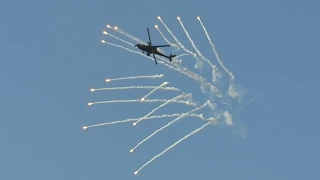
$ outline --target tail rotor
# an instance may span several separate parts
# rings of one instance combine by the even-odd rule
[[[172,58],[176,57],[176,55],[174,55],[170,54],[169,58],[170,62],[172,62]]]

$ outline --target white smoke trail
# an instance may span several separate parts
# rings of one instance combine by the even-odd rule
[[[172,46],[175,46],[175,44],[171,43],[164,35],[160,29],[159,29],[157,25],[155,25],[155,27],[159,32],[162,37],[166,42],[167,43]]]
[[[159,90],[172,91],[180,91],[180,89],[173,87],[167,87],[151,86],[127,86],[123,87],[116,87],[106,88],[102,88],[90,89],[91,92],[97,91],[101,91],[116,90],[121,90],[138,89],[153,89],[158,87]]]
[[[203,77],[199,76],[201,77],[196,78],[201,84],[203,89],[205,89],[207,87],[209,88],[211,92],[215,93],[216,91],[216,96],[220,98],[222,96],[219,90],[210,83],[206,82],[204,79],[203,81]],[[194,56],[194,58],[196,58],[198,63],[200,63],[199,59],[198,58],[195,53],[192,52],[188,50],[181,44],[170,30],[166,24],[162,21],[160,17],[158,17],[158,18],[166,28],[168,31],[178,43],[182,48],[184,50],[188,53]],[[232,84],[231,84],[228,91],[228,95],[232,97],[234,97],[238,96],[239,93],[235,90],[235,86]],[[213,83],[215,83],[218,77],[219,78],[221,76],[220,73],[219,74],[215,65],[213,65],[213,69],[215,69],[217,73],[213,73],[212,77],[213,79]],[[194,80],[197,75],[196,73],[194,76],[191,76]],[[190,74],[188,74],[189,76],[190,77]]]
[[[221,60],[217,51],[215,47],[215,46],[211,40],[211,39],[207,31],[207,30],[203,24],[199,16],[197,18],[199,21],[204,32],[205,33],[208,40],[217,59],[220,65],[223,69],[230,77],[230,85],[228,91],[228,95],[233,98],[240,96],[239,91],[238,93],[234,84],[234,80],[235,78],[232,72],[231,72],[226,68]]]
[[[139,43],[145,44],[145,42],[144,42],[138,38],[134,36],[130,35],[132,34],[127,33],[124,31],[115,26],[116,27],[110,27],[112,26],[108,25],[105,27],[110,28],[120,33],[121,34],[122,34],[131,39]]]
[[[119,32],[124,34],[129,37],[134,39],[138,42],[143,44],[147,44],[147,43],[132,35],[117,27],[115,27],[118,32],[119,30]]]
[[[168,82],[165,82],[163,83],[159,86],[158,86],[155,88],[141,99],[142,100],[144,100],[153,93],[157,90],[161,88],[163,87],[161,86],[164,86],[168,84]]]
[[[156,108],[151,111],[143,117],[139,119],[139,120],[132,124],[135,126],[138,122],[139,122],[143,120],[147,117],[153,113],[157,110],[161,108],[162,107],[163,107],[171,102],[174,102],[178,100],[176,99],[183,98],[189,96],[190,96],[190,92],[189,94],[183,93],[182,94],[175,97],[166,101],[164,101],[166,102],[162,104]],[[147,99],[146,101],[148,101]],[[189,102],[188,100],[187,102]]]
[[[215,83],[220,76],[218,70],[215,65],[212,64],[208,59],[204,57],[200,51],[198,49],[194,43],[194,42],[190,36],[183,23],[180,18],[181,17],[177,17],[178,20],[187,37],[191,43],[193,47],[199,56],[211,66],[212,70],[212,79],[214,83]]]
[[[195,58],[196,56],[196,54],[185,48],[183,44],[179,41],[169,28],[162,20],[160,16],[158,16],[158,18],[163,25],[174,39],[182,49],[186,51],[188,53],[194,56]],[[158,27],[157,29],[159,29]]]
[[[178,55],[175,57],[176,59],[182,56],[185,56],[189,54],[181,54],[179,55]]]
[[[162,32],[158,27],[156,24],[155,27],[158,31],[162,37],[166,42],[167,43],[171,46],[175,48],[177,50],[181,49],[180,48],[177,44],[172,43],[166,38]],[[174,59],[174,61],[172,61],[174,64],[175,60],[178,60],[178,57],[182,56],[183,55],[178,55],[180,56],[176,56]],[[181,64],[182,62],[183,61],[179,60],[178,64]],[[186,53],[185,55],[187,55]]]
[[[194,130],[190,133],[179,140],[175,142],[175,143],[168,147],[163,151],[157,155],[155,156],[150,160],[141,166],[138,170],[134,172],[134,174],[138,174],[142,169],[153,161],[158,158],[169,150],[173,148],[173,147],[177,145],[191,136],[195,134],[200,131],[212,123],[210,122],[208,122],[206,123],[199,128]]]
[[[185,48],[185,47],[176,37],[171,31],[167,25],[163,22],[160,16],[158,16],[158,18],[163,25],[174,39],[183,50],[193,56],[197,62],[198,63],[200,63],[200,59],[198,58],[196,54],[189,50]],[[198,65],[197,67],[197,63],[195,67],[197,70],[199,67]]]
[[[109,33],[105,31],[103,31],[103,34],[108,35],[118,40],[130,45],[130,46],[134,46],[135,45],[131,43],[116,36]]]
[[[88,103],[88,107],[89,106],[96,104],[102,104],[119,103],[131,103],[140,102],[144,103],[149,102],[166,102],[169,100],[165,99],[151,99],[142,101],[141,99],[135,99],[131,100],[114,100],[106,101],[92,102]],[[184,104],[192,106],[196,106],[196,104],[188,101],[184,101],[182,100],[180,101],[175,100],[171,101],[171,102]]]
[[[232,81],[234,78],[234,77],[232,73],[233,72],[231,72],[225,67],[223,63],[220,59],[218,54],[215,48],[215,46],[211,40],[211,39],[207,31],[200,18],[201,17],[197,17],[197,18],[199,21],[203,29],[210,44],[213,49],[213,51],[221,67],[227,72],[231,79]]]
[[[195,111],[199,110],[203,108],[210,103],[208,100],[207,102],[203,104],[203,105],[196,108],[192,110],[187,112],[188,113],[183,113],[182,115],[171,121],[169,123],[153,132],[153,133],[138,143],[135,147],[130,150],[130,152],[132,152],[143,143],[159,132],[164,129],[168,127],[175,122],[185,117],[189,114],[193,113]]]
[[[114,81],[125,80],[142,79],[148,79],[161,78],[165,76],[162,74],[158,75],[154,75],[144,76],[139,76],[125,77],[110,79],[106,79],[106,82]]]
[[[122,123],[125,123],[139,120],[141,118],[128,118],[130,119],[121,120],[110,122],[103,123],[91,125],[85,126],[83,126],[83,129],[85,129],[89,128],[102,126],[111,125]],[[177,113],[173,114],[169,114],[153,116],[146,117],[145,120],[155,119],[168,118],[173,117],[180,116],[183,114]],[[191,114],[186,116],[201,118],[199,119],[206,120],[203,116],[203,114]]]

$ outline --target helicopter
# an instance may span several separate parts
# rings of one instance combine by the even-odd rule
[[[157,48],[160,47],[170,47],[170,45],[160,45],[154,46],[152,45],[149,31],[149,28],[147,28],[148,35],[149,39],[148,45],[143,44],[139,44],[133,45],[136,47],[141,50],[142,50],[142,52],[148,56],[150,56],[150,54],[153,54],[154,59],[156,64],[157,64],[157,60],[155,56],[155,54],[169,59],[170,63],[171,62],[173,57],[176,57],[176,55],[173,55],[171,54],[168,56],[159,52]]]

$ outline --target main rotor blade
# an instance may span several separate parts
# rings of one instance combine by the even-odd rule
[[[148,36],[149,38],[150,46],[152,44],[151,41],[149,30],[147,27]]]
[[[157,61],[154,53],[153,52],[153,56],[155,60],[156,65],[157,63]]]
[[[170,47],[170,45],[156,45],[158,46],[153,46],[156,47]]]

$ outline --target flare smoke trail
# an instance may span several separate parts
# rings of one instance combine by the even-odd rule
[[[162,104],[148,113],[148,114],[141,118],[137,121],[134,123],[132,124],[135,125],[139,122],[143,120],[143,119],[147,117],[153,113],[157,110],[171,102],[176,102],[177,100],[177,99],[185,97],[191,95],[189,94],[186,95],[185,93],[182,93],[182,94],[166,101],[164,101],[166,102]]]
[[[171,35],[180,47],[186,52],[192,55],[199,64],[200,59],[199,61],[199,59],[196,54],[197,53],[194,53],[187,49],[185,47],[176,37],[171,31],[168,27],[162,20],[160,16],[158,16],[158,18],[160,21]],[[194,67],[198,68],[200,67],[196,66]]]
[[[91,125],[85,126],[83,126],[83,129],[87,129],[87,128],[103,126],[116,124],[130,122],[139,120],[141,118],[128,118],[130,119],[121,120],[110,122],[103,123]],[[169,114],[154,116],[149,116],[144,118],[145,120],[156,119],[166,118],[170,117],[174,117],[184,115],[182,114],[177,113],[173,114]],[[202,114],[189,114],[185,116],[195,117],[199,118],[203,120],[206,120],[206,118],[204,118]]]
[[[185,33],[192,45],[195,50],[199,56],[211,66],[212,70],[212,81],[215,83],[217,80],[218,75],[219,77],[217,69],[208,59],[204,57],[200,51],[198,49],[194,43],[194,42],[191,38],[188,32],[184,26],[184,25],[181,20],[180,17],[177,17],[177,18],[183,29]]]
[[[127,44],[131,46],[133,46],[135,45],[131,43],[118,37],[106,32],[107,31],[103,31],[103,34],[108,35],[114,38]]]
[[[159,75],[143,76],[139,76],[125,77],[110,79],[106,79],[106,82],[114,81],[125,80],[140,79],[146,79],[161,78],[165,76],[162,74]]]
[[[176,45],[175,44],[171,43],[164,35],[160,29],[159,29],[157,25],[155,25],[155,27],[159,32],[160,34],[166,42],[167,43],[172,46]]]
[[[173,87],[167,87],[151,86],[128,86],[124,87],[118,87],[106,88],[102,88],[90,89],[91,92],[97,91],[101,91],[116,90],[122,90],[139,89],[153,89],[157,88],[157,90],[174,91],[180,91],[180,89]]]
[[[168,84],[168,82],[164,82],[164,83],[154,89],[142,98],[141,100],[144,100],[153,93],[157,90],[161,88],[163,87],[161,86],[164,86]]]
[[[166,102],[169,100],[163,99],[154,99],[144,100],[138,99],[135,99],[131,100],[114,100],[106,101],[92,102],[88,103],[88,107],[89,106],[96,104],[103,104],[120,103],[131,103],[140,102],[144,103],[149,102],[149,103],[154,102]],[[181,101],[174,100],[172,101],[171,102],[184,104],[192,106],[196,106],[196,104],[194,103],[192,103],[188,101],[181,100]]]
[[[210,125],[214,125],[225,124],[229,126],[233,125],[232,115],[229,102],[237,98],[241,98],[242,93],[238,91],[235,85],[235,78],[232,72],[227,69],[219,56],[214,44],[211,39],[200,17],[197,17],[204,34],[213,50],[214,56],[219,64],[219,68],[209,59],[204,56],[199,49],[181,20],[181,18],[177,17],[178,21],[195,52],[186,48],[184,44],[180,41],[165,23],[159,15],[158,19],[171,37],[166,37],[165,32],[157,25],[154,26],[166,43],[172,46],[177,50],[183,52],[175,57],[171,63],[165,58],[161,57],[157,57],[158,61],[158,65],[162,65],[189,78],[189,82],[196,82],[200,84],[199,88],[205,96],[203,105],[199,105],[199,99],[194,100],[192,94],[181,88],[174,87],[164,87],[168,82],[163,83],[158,86],[138,86],[140,85],[130,86],[90,89],[92,91],[124,90],[141,89],[152,89],[148,94],[140,96],[141,100],[136,98],[125,100],[114,100],[94,102],[88,103],[88,105],[99,104],[128,103],[150,103],[150,105],[163,102],[148,113],[140,118],[134,118],[130,117],[127,119],[108,122],[86,126],[83,126],[83,129],[116,124],[131,122],[135,125],[141,121],[146,120],[168,118],[174,118],[170,122],[155,131],[137,144],[130,152],[133,152],[136,148],[159,132],[173,124],[175,122],[185,117],[194,117],[206,122],[206,123],[174,143],[142,165],[135,173],[136,174],[153,161],[183,141]],[[127,32],[115,26],[106,25],[106,27],[128,38],[135,42],[132,43],[117,36],[104,31],[103,34],[110,36],[133,48],[134,43],[148,44]],[[158,110],[168,105],[169,103],[182,104],[189,106],[195,106],[194,109],[183,112],[179,112],[172,114],[152,115]],[[111,79],[106,79],[106,82],[125,80],[147,79],[152,80],[163,78],[163,74],[158,75],[123,77]],[[112,43],[102,40],[101,42],[126,51],[132,53],[139,55],[148,59],[154,61],[153,57],[147,56],[139,50],[131,49],[122,45]],[[160,99],[145,99],[154,93],[171,93],[175,91],[182,91],[182,93],[172,98]],[[189,59],[180,59],[187,54],[196,62],[192,68],[182,65]],[[211,80],[204,76],[202,67],[206,65],[211,68]],[[222,89],[219,80],[227,77],[230,83],[228,89]],[[211,110],[206,114],[211,118],[206,118],[202,114],[194,114],[195,111],[203,110],[206,107]],[[217,121],[220,117],[225,119],[223,123]],[[223,72],[229,75],[224,77]],[[169,84],[175,84],[173,81]],[[223,71],[219,70],[220,66]],[[160,48],[159,51],[164,52]],[[158,92],[157,90],[164,90]]]
[[[201,109],[206,106],[209,102],[207,102],[201,106],[194,109],[183,114],[175,119],[171,121],[166,125],[158,129],[150,135],[138,143],[135,147],[130,150],[130,152],[132,152],[139,146],[147,140],[149,139],[156,134],[164,129],[168,127],[175,122],[192,113],[195,111],[199,110],[200,109]]]
[[[163,151],[157,155],[155,156],[150,160],[143,165],[136,171],[135,170],[134,174],[138,174],[138,172],[142,170],[142,169],[153,161],[158,158],[165,153],[171,149],[175,146],[177,145],[191,136],[197,133],[212,123],[211,121],[210,121],[206,123],[199,128],[198,128],[194,130],[190,133],[179,140],[175,142],[175,143],[168,147]]]
[[[128,33],[127,33],[123,31],[117,27],[116,26],[114,27],[110,27],[112,26],[108,25],[105,27],[110,28],[128,37],[140,43],[144,44],[146,43],[136,37],[133,36]]]
[[[206,29],[201,20],[199,16],[197,18],[199,21],[203,29],[210,44],[213,49],[215,55],[219,63],[223,69],[227,72],[231,79],[232,81],[234,78],[234,77],[232,73],[225,67],[220,59],[218,54],[215,48],[215,46],[212,42],[210,36],[208,34]]]

